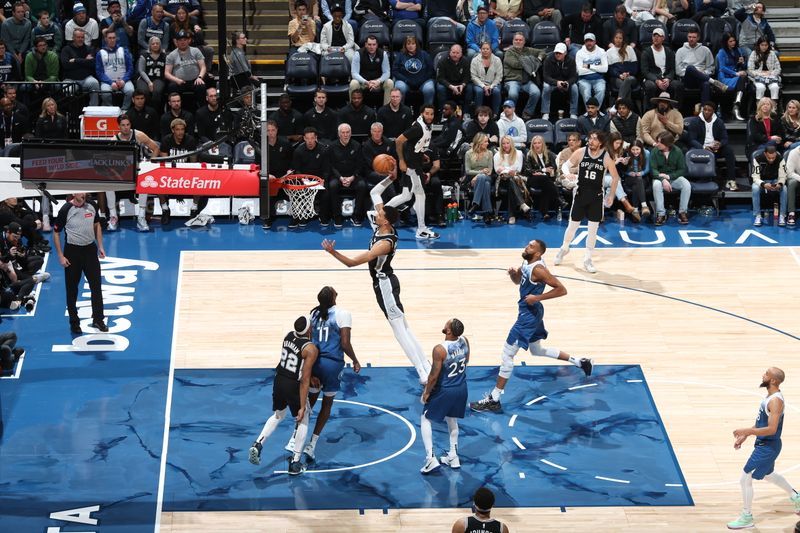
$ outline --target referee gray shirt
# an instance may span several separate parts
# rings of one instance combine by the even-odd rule
[[[97,207],[92,203],[87,201],[80,207],[74,206],[71,202],[67,202],[59,211],[54,224],[54,231],[59,232],[63,229],[65,230],[65,243],[77,246],[86,246],[95,242],[95,234],[94,225],[97,221]]]

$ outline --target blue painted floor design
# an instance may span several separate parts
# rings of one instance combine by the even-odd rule
[[[0,444],[0,532],[44,531],[48,527],[64,527],[65,523],[49,519],[50,513],[100,504],[100,511],[93,513],[103,531],[124,532],[151,530],[155,519],[179,254],[180,250],[319,250],[321,238],[335,238],[340,249],[365,249],[371,232],[367,227],[321,230],[314,223],[304,230],[287,230],[285,219],[266,232],[256,225],[242,226],[221,216],[211,229],[189,230],[177,219],[169,229],[153,224],[154,231],[143,235],[134,231],[134,220],[123,220],[121,231],[104,235],[108,256],[155,262],[158,270],[129,267],[136,277],[120,286],[134,289],[129,302],[106,300],[108,313],[129,345],[118,353],[99,346],[84,352],[57,351],[55,347],[72,342],[64,312],[63,271],[51,255],[45,267],[54,277],[42,286],[34,316],[21,312],[2,318],[1,330],[15,330],[27,352],[19,379],[0,379],[0,413],[6,429]],[[728,209],[717,218],[692,215],[690,226],[679,226],[673,219],[663,228],[608,221],[601,226],[599,235],[615,247],[640,247],[625,240],[642,242],[647,247],[698,246],[783,246],[800,246],[800,230],[768,224],[754,231],[749,209]],[[517,251],[531,238],[543,238],[551,248],[560,244],[566,222],[538,222],[488,228],[465,220],[441,231],[442,238],[434,242],[415,241],[412,228],[400,228],[400,252],[409,249],[452,249],[507,248]],[[419,505],[462,505],[467,489],[458,488],[463,482],[474,487],[478,480],[465,470],[456,476],[449,472],[418,484],[428,488]],[[246,447],[256,434],[270,408],[268,400],[263,406],[246,410],[247,419],[236,419],[244,434],[231,447]],[[513,459],[522,451],[508,441],[507,417],[493,419],[490,431],[504,435],[504,458]],[[176,471],[168,469],[173,496],[169,503],[197,504],[195,491],[182,489],[185,497],[176,498]],[[403,455],[414,480],[422,458],[419,440]],[[321,483],[310,475],[290,483],[298,496]],[[549,502],[531,482],[525,490],[533,491],[536,506]],[[508,406],[530,400],[508,394],[503,399]],[[275,507],[304,507],[286,496]],[[409,419],[417,426],[418,403],[404,403],[415,413]],[[623,502],[625,486],[609,486],[618,493],[616,501]],[[255,487],[274,476],[265,470]],[[348,406],[355,416],[363,417],[363,408]],[[535,410],[519,411],[519,424]],[[516,505],[510,496],[503,495],[502,505]],[[356,496],[373,490],[355,485]],[[558,386],[569,381],[567,369],[559,379]],[[553,413],[553,406],[542,403],[543,413]],[[347,475],[356,482],[362,476],[359,471]],[[473,399],[485,391],[473,386]],[[566,467],[579,471],[579,465],[564,463]],[[228,458],[221,458],[216,468],[227,464]],[[481,456],[469,450],[469,443],[464,455]],[[599,255],[607,244],[598,241]],[[494,368],[484,377],[492,382]],[[276,457],[273,467],[284,466]],[[599,473],[614,478],[623,474]],[[581,489],[588,503],[590,492]],[[549,460],[559,465],[557,454]],[[596,499],[606,505],[605,495]],[[540,462],[537,473],[547,466]],[[390,506],[389,500],[376,506]],[[337,409],[339,418],[346,411]]]
[[[460,471],[446,468],[425,477],[418,472],[424,461],[424,450],[417,432],[422,407],[419,401],[420,388],[410,368],[364,368],[358,376],[348,369],[331,417],[317,445],[317,460],[304,475],[294,478],[285,475],[287,453],[283,450],[294,425],[286,419],[264,446],[261,466],[248,463],[248,450],[271,411],[272,370],[176,370],[164,511],[221,510],[424,508],[467,506],[476,488],[487,483],[494,489],[500,506],[535,507],[641,505],[692,505],[693,503],[639,366],[598,366],[594,377],[587,379],[574,366],[518,366],[503,400],[505,412],[500,414],[469,413],[460,424]],[[470,395],[475,400],[493,383],[497,367],[468,368]],[[449,446],[445,424],[438,425],[433,436],[437,450]],[[389,457],[407,447],[405,452],[371,466],[348,468]],[[376,408],[383,408],[405,418],[415,429],[414,433],[401,419]],[[548,396],[529,407],[524,404],[541,396]],[[513,428],[508,422],[516,414]]]

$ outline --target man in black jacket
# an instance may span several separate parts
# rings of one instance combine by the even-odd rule
[[[690,148],[700,148],[712,152],[717,160],[724,159],[726,168],[726,178],[728,187],[734,189],[736,185],[736,156],[728,141],[728,134],[724,123],[716,114],[717,104],[711,101],[703,102],[701,115],[690,120],[687,130]]]
[[[450,48],[448,57],[441,60],[437,68],[436,80],[437,96],[439,103],[449,99],[462,103],[463,108],[471,107],[471,100],[469,96],[470,92],[468,88],[470,81],[470,63],[463,55],[463,50],[460,44],[453,44]]]
[[[172,121],[179,118],[185,122],[186,126],[186,134],[194,136],[195,128],[195,121],[193,115],[188,111],[182,109],[182,99],[179,93],[175,92],[168,95],[168,107],[166,113],[160,118],[160,136],[162,140],[172,134],[171,125]]]
[[[364,94],[362,89],[355,89],[350,96],[350,103],[339,111],[339,120],[340,124],[347,124],[351,127],[352,135],[363,141],[368,137],[371,125],[377,120],[375,111],[371,107],[364,105]]]
[[[624,5],[620,4],[615,8],[613,17],[607,20],[603,24],[603,29],[601,45],[608,50],[613,41],[613,37],[617,30],[621,30],[625,37],[625,42],[636,48],[638,44],[639,32],[637,25],[630,18]]]
[[[391,140],[396,138],[409,128],[412,124],[415,118],[411,109],[402,103],[402,94],[399,89],[393,89],[390,94],[390,102],[378,109],[377,115],[377,119],[384,127],[384,135]]]
[[[555,89],[564,94],[569,93],[569,111],[571,118],[577,118],[578,95],[577,78],[577,68],[574,58],[567,54],[567,46],[563,43],[558,43],[555,47],[554,51],[545,58],[543,66],[543,86],[541,106],[543,120],[549,120],[551,94]]]
[[[132,105],[127,114],[131,121],[132,128],[137,131],[141,131],[154,140],[160,140],[159,120],[155,110],[146,105],[146,94],[139,90],[135,90],[132,99]]]
[[[323,179],[323,183],[327,183],[331,173],[330,153],[327,147],[318,142],[317,131],[314,127],[306,127],[304,131],[304,142],[296,147],[292,159],[292,167],[295,173],[312,175]],[[330,222],[330,211],[326,191],[322,190],[318,193],[320,197],[320,223],[322,227],[327,227]],[[290,228],[305,227],[308,221],[293,218],[288,227]]]
[[[366,182],[361,175],[361,145],[356,141],[352,139],[352,130],[350,125],[343,123],[338,126],[338,140],[330,146],[330,160],[332,168],[332,174],[327,183],[330,211],[333,215],[334,227],[338,229],[343,226],[342,203],[342,194],[348,190],[354,197],[355,204],[351,221],[354,226],[361,227],[366,211],[368,196],[368,190]]]
[[[457,150],[463,135],[461,129],[462,125],[462,121],[456,113],[457,105],[454,101],[446,101],[443,106],[442,110],[441,123],[442,128],[439,134],[431,140],[430,147],[437,150],[440,156],[446,158],[450,156]]]
[[[371,125],[369,139],[362,143],[361,158],[364,166],[362,173],[366,180],[370,189],[375,185],[383,180],[385,176],[378,173],[373,170],[372,164],[376,156],[383,154],[388,154],[396,158],[395,144],[384,136],[384,127],[379,121]],[[382,197],[386,202],[397,194],[393,183],[382,193]]]
[[[292,102],[291,97],[287,94],[282,94],[279,99],[279,108],[270,114],[269,119],[275,121],[280,135],[293,143],[301,141],[303,137],[303,130],[305,126],[303,115],[298,111],[292,108]]]
[[[681,101],[682,86],[676,75],[675,64],[675,53],[668,47],[664,45],[665,33],[662,28],[654,28],[652,35],[652,45],[643,50],[640,60],[643,83],[646,95],[645,102],[649,103],[651,98],[659,96],[663,92],[668,92],[673,99]]]
[[[196,121],[197,135],[200,141],[216,140],[222,133],[227,132],[232,125],[233,120],[229,111],[222,108],[219,103],[217,90],[214,86],[206,88],[206,105],[198,109],[196,116]]]
[[[599,15],[595,14],[592,6],[589,2],[582,6],[580,13],[570,14],[564,17],[561,22],[561,34],[564,38],[565,43],[569,49],[569,55],[574,58],[578,51],[583,46],[585,33],[591,33],[595,35],[602,35],[602,20]]]
[[[96,77],[95,58],[96,52],[92,46],[85,43],[85,31],[81,29],[75,29],[73,33],[73,39],[71,43],[63,47],[60,54],[61,70],[65,82],[73,81],[79,84],[83,92],[89,93],[89,105],[97,107],[99,97],[98,92],[100,88],[99,82]]]
[[[338,118],[335,111],[327,106],[327,96],[325,92],[321,90],[316,90],[314,97],[314,105],[304,115],[304,121],[306,128],[311,127],[315,129],[320,141],[324,144],[329,144],[336,140],[337,134]],[[305,130],[303,136],[305,141],[306,134]]]

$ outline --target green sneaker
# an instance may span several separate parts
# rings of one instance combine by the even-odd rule
[[[800,493],[795,492],[790,498],[790,501],[794,504],[795,512],[796,514],[800,515]]]
[[[734,530],[745,529],[754,527],[754,523],[753,519],[752,514],[745,513],[743,512],[738,519],[727,524],[728,529]]]

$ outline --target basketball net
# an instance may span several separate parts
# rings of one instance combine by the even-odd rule
[[[318,181],[299,176],[284,178],[283,184],[289,186],[284,188],[288,195],[290,202],[290,213],[293,218],[300,220],[307,220],[315,217],[317,213],[314,208],[314,203],[317,192],[321,187]]]

